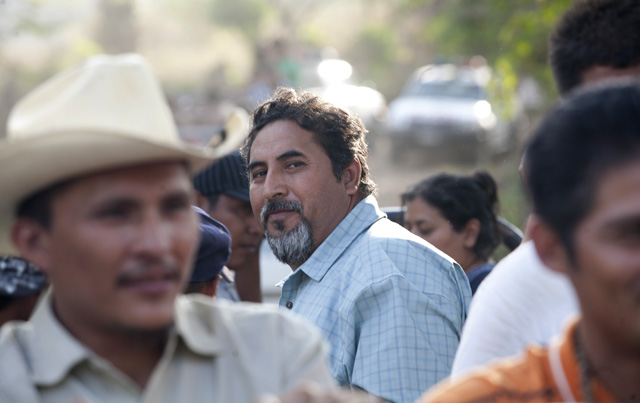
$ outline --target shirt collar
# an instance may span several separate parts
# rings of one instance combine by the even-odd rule
[[[52,306],[52,291],[48,290],[37,306],[30,320],[31,330],[27,335],[28,350],[31,354],[32,374],[32,379],[35,384],[41,386],[53,385],[63,379],[70,370],[77,364],[91,356],[90,351],[72,336],[56,318]]]
[[[55,316],[52,305],[52,293],[50,289],[41,300],[30,320],[31,329],[27,334],[27,347],[31,357],[33,383],[39,386],[48,386],[60,382],[78,364],[86,360],[103,360],[71,335]],[[172,340],[179,337],[187,348],[200,355],[213,356],[221,350],[221,345],[218,335],[212,325],[213,321],[201,320],[203,314],[183,297],[179,297],[176,302],[175,316],[176,320],[176,327],[170,334],[167,346],[175,345],[178,340]],[[167,348],[162,356],[174,353],[174,348]]]
[[[556,385],[564,399],[570,396],[576,401],[583,400],[580,370],[576,353],[574,341],[575,334],[580,322],[580,317],[574,317],[570,321],[564,334],[551,342],[549,346],[549,358],[550,364]],[[591,387],[596,401],[615,401],[615,397],[601,381],[597,378],[591,378]],[[559,358],[554,364],[554,356]]]
[[[224,343],[222,333],[226,330],[215,326],[214,323],[221,324],[222,320],[216,320],[215,316],[220,315],[219,310],[211,310],[209,303],[203,304],[193,303],[192,298],[205,298],[202,296],[181,296],[176,300],[175,312],[177,332],[189,349],[198,354],[208,356],[212,356],[217,354],[222,351]]]
[[[368,196],[357,204],[313,253],[312,256],[298,269],[317,282],[321,281],[329,269],[333,264],[360,234],[377,221],[386,217],[386,214],[379,209],[376,199],[372,196]]]

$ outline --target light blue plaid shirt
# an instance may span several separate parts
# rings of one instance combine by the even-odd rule
[[[284,280],[280,305],[292,310],[320,328],[332,347],[330,362],[332,372],[340,384],[360,388],[394,402],[413,402],[427,389],[449,375],[471,296],[468,280],[460,266],[424,241],[388,219],[378,207],[374,197],[369,196],[358,204],[316,250],[306,262]]]

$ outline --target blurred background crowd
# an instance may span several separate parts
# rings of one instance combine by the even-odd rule
[[[4,0],[0,2],[0,136],[4,136],[5,121],[12,105],[35,85],[55,73],[94,54],[136,52],[146,56],[159,76],[184,140],[197,144],[206,144],[237,106],[250,111],[280,84],[307,89],[358,113],[367,124],[372,177],[379,186],[380,206],[399,206],[401,193],[427,176],[443,171],[465,175],[481,168],[494,177],[500,196],[499,214],[521,228],[530,209],[517,174],[522,144],[540,117],[557,97],[546,60],[548,32],[571,0],[510,1],[498,0],[302,0],[153,0]],[[263,293],[288,272],[287,266],[263,275]],[[495,251],[498,259],[508,250],[501,246]],[[271,261],[267,267],[278,267],[277,261]]]

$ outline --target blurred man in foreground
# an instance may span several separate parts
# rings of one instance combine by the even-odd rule
[[[251,201],[254,214],[261,223],[270,246],[276,256],[292,268],[293,273],[284,280],[280,304],[320,327],[332,346],[331,367],[334,376],[342,385],[360,389],[394,402],[412,402],[427,388],[448,375],[470,298],[470,285],[460,266],[421,239],[388,219],[378,207],[374,195],[376,187],[369,175],[365,137],[366,130],[358,117],[324,101],[312,94],[282,87],[253,113],[253,126],[243,150],[248,163]]]
[[[181,143],[163,94],[144,60],[136,55],[114,56],[97,56],[48,80],[16,105],[9,119],[8,140],[0,146],[0,184],[4,191],[0,204],[0,252],[13,251],[10,239],[22,255],[47,273],[53,286],[27,323],[4,326],[0,337],[0,402],[140,401],[151,402],[210,401],[247,402],[264,393],[284,393],[300,380],[311,379],[326,385],[332,382],[325,363],[327,354],[319,333],[306,324],[265,308],[240,305],[218,306],[209,297],[178,297],[189,277],[199,232],[189,171],[210,163],[212,154]]]
[[[531,242],[526,242],[498,263],[474,296],[451,373],[457,375],[498,358],[517,354],[531,343],[545,344],[550,338],[562,331],[566,319],[579,310],[577,298],[566,276],[548,269],[540,260]],[[558,90],[564,96],[579,86],[588,85],[602,80],[625,76],[640,76],[640,37],[637,33],[637,28],[640,24],[640,3],[636,0],[577,0],[562,16],[550,37],[550,62]]]
[[[552,269],[567,275],[576,291],[581,307],[582,317],[568,328],[564,335],[546,347],[530,347],[525,354],[490,365],[452,383],[444,383],[433,390],[424,398],[424,402],[475,402],[479,401],[510,402],[639,401],[640,395],[640,219],[640,82],[632,81],[578,91],[552,112],[537,131],[528,149],[526,180],[533,199],[534,216],[531,222],[530,233],[541,261]]]

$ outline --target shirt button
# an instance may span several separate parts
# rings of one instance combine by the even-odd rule
[[[293,305],[294,304],[290,301],[287,301],[286,304],[286,308],[288,309],[292,309]]]

